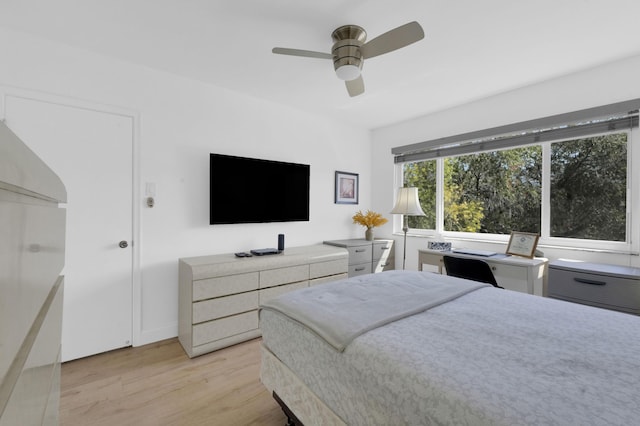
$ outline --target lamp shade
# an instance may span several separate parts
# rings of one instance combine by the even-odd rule
[[[422,209],[419,201],[418,192],[418,188],[414,187],[401,187],[398,192],[396,204],[390,213],[393,214],[398,214],[418,216],[424,216],[425,214]]]

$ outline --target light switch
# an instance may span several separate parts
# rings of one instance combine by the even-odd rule
[[[155,197],[156,195],[156,184],[152,182],[147,182],[146,185],[145,192],[145,196],[148,197]]]

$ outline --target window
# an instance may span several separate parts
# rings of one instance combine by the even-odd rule
[[[640,174],[630,172],[640,169],[640,148],[633,139],[638,137],[640,98],[616,103],[395,147],[391,149],[397,168],[397,180],[402,184],[418,187],[423,209],[428,215],[423,218],[410,217],[409,225],[413,232],[484,240],[506,241],[511,231],[540,233],[541,244],[639,254],[640,250],[640,218],[633,216],[640,213]]]
[[[461,233],[509,235],[512,230],[537,233],[548,239],[557,238],[619,242],[627,242],[627,219],[629,186],[627,167],[629,131],[619,132],[506,149],[411,162],[401,164],[402,180],[405,185],[418,187],[421,204],[427,217],[409,217],[409,227],[420,232],[431,230],[440,233]],[[442,204],[441,215],[437,216],[438,204]]]
[[[444,231],[476,232],[494,234],[508,234],[515,229],[525,232],[540,232],[541,184],[541,147],[535,146],[461,156],[444,159]]]
[[[626,241],[627,187],[627,133],[618,133],[551,144],[550,203],[550,236],[596,240]]]
[[[444,179],[442,202],[444,206],[443,231],[496,234],[509,234],[513,228],[525,232],[540,232],[541,192],[541,167],[542,151],[540,145],[499,151],[444,158],[442,163]],[[421,162],[405,163],[403,167],[403,180],[406,185],[418,187],[421,204],[428,217],[409,217],[409,227],[417,229],[436,229],[436,159]]]
[[[418,194],[425,216],[409,216],[408,221],[409,228],[418,229],[435,229],[436,225],[436,161],[433,160],[405,164],[403,175],[404,182],[409,186],[418,187]]]

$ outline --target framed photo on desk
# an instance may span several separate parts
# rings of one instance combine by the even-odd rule
[[[539,234],[512,231],[507,248],[506,254],[520,256],[529,258],[533,258],[537,245],[539,237]]]

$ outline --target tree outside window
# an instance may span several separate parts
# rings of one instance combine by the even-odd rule
[[[536,233],[540,232],[541,192],[541,173],[542,153],[540,145],[514,149],[467,155],[445,159],[445,213],[444,230],[449,231],[457,231],[496,234],[509,234],[513,230]]]
[[[436,160],[429,160],[418,162],[404,164],[403,171],[404,182],[406,186],[418,188],[418,196],[425,216],[409,216],[408,221],[409,228],[416,229],[436,229],[436,170],[437,164]]]
[[[551,144],[551,201],[550,212],[551,236],[597,240],[626,241],[627,181],[627,133],[618,133]]]
[[[543,162],[542,144],[511,149],[443,158],[443,161],[430,160],[403,164],[404,184],[417,187],[425,217],[409,217],[409,228],[435,230],[438,219],[442,221],[441,227],[444,231],[492,234],[510,234],[512,230],[524,232],[541,233],[542,214]],[[616,133],[573,140],[550,143],[551,161],[548,179],[550,191],[550,236],[593,240],[626,241],[627,181],[627,133]],[[438,166],[443,167],[443,199],[439,201],[436,196],[436,172]],[[436,217],[438,201],[444,204],[444,217],[440,219]]]

